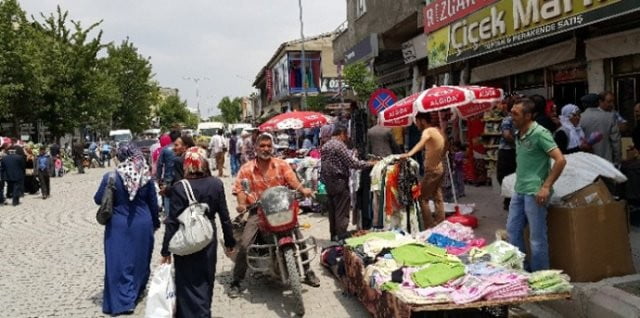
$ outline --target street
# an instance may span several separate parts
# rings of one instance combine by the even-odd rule
[[[43,201],[40,196],[27,195],[18,207],[4,206],[0,207],[0,265],[2,272],[0,279],[0,317],[103,317],[101,309],[104,268],[103,243],[103,227],[95,221],[96,206],[93,202],[93,196],[106,169],[88,169],[84,176],[72,173],[62,178],[52,178],[52,198]],[[213,317],[287,317],[292,315],[293,301],[278,283],[265,278],[247,279],[245,284],[248,288],[242,296],[233,300],[227,297],[225,291],[230,281],[233,263],[219,251],[213,309]],[[323,269],[316,258],[313,262],[313,266],[323,285],[319,288],[303,287],[307,317],[368,317],[367,313],[356,299],[342,294],[341,288],[329,273]],[[328,221],[318,214],[302,215],[301,224],[309,223],[311,227],[302,233],[315,236],[322,246],[328,237]],[[161,240],[164,230],[157,230],[152,263],[153,269],[159,262]],[[230,212],[235,215],[235,201],[230,192],[231,178],[224,178]],[[134,317],[144,317],[144,300],[137,306]]]
[[[96,206],[93,202],[93,196],[98,186],[100,178],[107,169],[89,169],[84,176],[72,173],[62,178],[52,178],[52,197],[47,200],[27,195],[19,207],[4,206],[0,208],[0,265],[3,270],[0,280],[0,317],[103,317],[101,308],[104,266],[103,245],[103,228],[95,220]],[[288,292],[276,282],[266,278],[246,279],[245,284],[248,288],[242,296],[236,299],[226,297],[226,289],[230,281],[233,264],[219,249],[213,311],[215,317],[291,317],[293,303]],[[341,287],[328,271],[323,269],[317,258],[313,262],[313,267],[322,283],[321,288],[312,288],[305,285],[303,289],[307,311],[306,317],[369,317],[356,298],[343,294]],[[500,204],[493,204],[498,200],[497,191],[487,187],[468,187],[465,202],[476,202],[480,221],[479,234],[491,240],[494,232],[506,218],[506,213],[500,210]],[[318,214],[303,214],[300,223],[310,225],[310,229],[303,229],[303,233],[316,237],[320,246],[326,244],[328,236],[328,220]],[[157,231],[152,264],[152,268],[158,265],[163,228]],[[230,191],[232,178],[224,178],[229,209],[234,216],[236,203]],[[144,300],[137,306],[134,317],[144,317]]]

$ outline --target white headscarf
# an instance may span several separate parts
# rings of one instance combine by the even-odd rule
[[[568,149],[579,147],[582,143],[585,138],[585,134],[583,130],[579,125],[575,126],[570,120],[575,114],[580,114],[580,110],[579,107],[573,104],[566,104],[562,109],[560,119],[562,126],[562,130],[567,134],[568,140]]]

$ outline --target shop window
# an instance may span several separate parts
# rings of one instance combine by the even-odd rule
[[[357,17],[358,18],[365,14],[367,11],[366,0],[357,0],[357,5],[356,9]]]
[[[515,78],[515,91],[535,88],[544,87],[544,72],[543,68],[538,70],[529,72],[516,75]]]
[[[320,52],[305,52],[304,64],[303,64],[302,54],[298,52],[289,53],[289,87],[291,93],[302,93],[306,86],[306,91],[310,93],[319,92],[320,82],[322,76],[321,69],[321,56]],[[303,73],[302,68],[304,65],[306,74],[304,74],[306,78],[303,81]]]

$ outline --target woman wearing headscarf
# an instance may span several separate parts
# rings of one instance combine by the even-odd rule
[[[215,214],[219,216],[224,236],[225,246],[229,252],[235,246],[236,242],[233,236],[232,227],[226,203],[224,187],[220,179],[211,176],[206,151],[198,147],[192,147],[185,151],[183,168],[185,175],[184,182],[188,182],[192,189],[196,200],[200,203],[206,203],[209,207],[209,213],[208,217],[211,221],[214,229],[213,241],[201,251],[188,255],[183,256],[173,255],[175,273],[176,301],[176,317],[211,317],[211,305],[216,267],[217,240],[215,220]],[[179,227],[178,217],[189,205],[184,185],[180,181],[172,187],[170,200],[171,204],[170,212],[165,222],[166,229],[161,253],[163,263],[171,263],[172,259],[168,248],[170,241]]]
[[[158,218],[158,204],[155,187],[151,181],[150,169],[147,164],[141,151],[132,144],[120,143],[117,152],[118,165],[115,171],[106,173],[103,178],[94,199],[96,204],[100,204],[105,193],[109,177],[113,175],[115,179],[113,198],[113,215],[105,227],[104,243],[105,261],[105,273],[102,309],[105,314],[115,315],[131,313],[135,310],[136,302],[145,289],[150,273],[150,264],[154,242],[154,231],[160,227],[160,222]]]
[[[585,134],[580,124],[581,113],[579,107],[573,104],[567,104],[562,109],[560,119],[561,126],[555,131],[554,138],[558,146],[564,155],[582,151],[590,151],[591,147],[587,142]]]

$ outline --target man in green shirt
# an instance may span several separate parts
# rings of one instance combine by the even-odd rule
[[[507,229],[510,242],[522,251],[526,253],[523,234],[525,226],[529,224],[531,254],[530,261],[530,271],[537,271],[549,268],[549,261],[547,231],[547,206],[553,185],[562,172],[566,164],[566,160],[554,141],[552,134],[545,128],[536,123],[533,119],[535,108],[535,103],[526,97],[516,103],[511,111],[514,125],[519,131],[516,137],[516,160],[517,164],[515,192],[511,201],[507,223]],[[555,162],[552,167],[549,159],[553,159]]]

